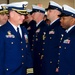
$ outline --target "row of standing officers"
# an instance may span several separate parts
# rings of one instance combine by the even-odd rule
[[[75,75],[74,68],[75,70],[74,62],[75,64],[74,52],[75,52],[74,48],[75,50],[74,42],[75,44],[75,33],[74,35],[75,29],[75,9],[67,5],[63,5],[63,9],[60,5],[53,1],[50,1],[48,7],[49,8],[46,8],[47,13],[47,17],[50,21],[50,25],[47,25],[45,21],[43,19],[45,13],[45,9],[36,5],[34,5],[32,6],[32,10],[30,14],[32,15],[33,19],[29,18],[31,17],[28,18],[32,20],[29,22],[28,23],[29,26],[27,27],[28,33],[27,33],[26,29],[22,26],[20,26],[20,24],[24,25],[22,23],[24,19],[24,15],[26,16],[28,15],[25,9],[24,10],[24,6],[22,8],[21,4],[24,5],[24,3],[25,2],[20,3],[20,5],[20,7],[19,7],[15,5],[19,5],[18,3],[12,3],[8,5],[9,13],[9,18],[6,24],[0,27],[0,37],[1,35],[0,42],[0,75],[26,75],[26,73],[29,74],[33,74],[33,68],[34,70],[34,75]],[[17,26],[20,30],[20,34],[18,34]],[[26,1],[25,4],[25,8],[27,4],[27,2]]]
[[[50,25],[48,26],[45,22],[44,20],[43,22],[43,16],[45,12],[44,12],[43,8],[39,8],[38,6],[34,6],[34,4],[32,9],[33,15],[32,13],[33,18],[36,22],[36,28],[35,28],[36,30],[33,36],[33,39],[30,40],[32,40],[31,47],[32,54],[33,58],[34,70],[34,75],[73,75],[75,74],[74,71],[74,64],[73,64],[75,60],[74,59],[74,46],[73,44],[75,43],[71,44],[71,40],[74,38],[74,33],[70,31],[74,30],[73,29],[75,22],[74,24],[75,20],[75,9],[74,9],[71,7],[67,5],[63,5],[63,10],[61,6],[53,1],[50,1],[49,4],[48,8],[46,9],[47,13],[47,17],[50,21]],[[69,34],[70,32],[70,36]],[[73,38],[71,38],[72,36]]]

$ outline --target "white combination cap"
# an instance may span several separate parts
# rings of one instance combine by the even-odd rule
[[[16,2],[8,4],[8,10],[12,10],[18,12],[20,14],[27,14],[26,8],[28,4],[28,2],[26,1],[22,1],[24,2]]]
[[[75,18],[75,9],[65,4],[65,5],[62,6],[62,15],[61,13],[60,17],[65,16],[71,16]]]
[[[45,9],[48,10],[53,9],[54,10],[55,9],[61,12],[62,8],[62,6],[57,3],[53,1],[50,1],[48,6],[49,7]]]
[[[32,5],[32,13],[37,12],[45,13],[45,9],[44,8],[37,5]]]

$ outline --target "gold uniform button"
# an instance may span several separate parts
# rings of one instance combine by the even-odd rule
[[[21,45],[23,43],[21,40]]]
[[[22,48],[21,50],[23,51],[25,49]]]
[[[45,44],[45,42],[42,43]]]
[[[12,41],[11,44],[14,44]]]
[[[60,60],[57,61],[60,62]]]
[[[60,53],[57,54],[60,55]]]
[[[47,32],[44,32],[44,36],[46,33]]]
[[[50,61],[50,64],[52,64],[52,61]]]
[[[62,39],[63,38],[59,39],[62,40]]]
[[[41,55],[41,59],[43,59],[44,55]]]
[[[43,48],[42,50],[44,50]]]
[[[28,46],[29,45],[26,45],[26,49]]]
[[[38,41],[37,37],[36,40],[37,41]]]
[[[40,53],[37,54],[40,55]]]
[[[58,47],[61,48],[61,46]]]
[[[66,49],[66,47],[63,48]]]
[[[49,38],[52,39],[52,37]]]
[[[62,37],[65,35],[61,34]]]
[[[22,59],[24,56],[25,55],[22,55]]]
[[[24,63],[25,62],[22,62],[22,66]]]
[[[30,50],[33,51],[33,49]]]
[[[6,71],[10,70],[8,69],[7,67]]]

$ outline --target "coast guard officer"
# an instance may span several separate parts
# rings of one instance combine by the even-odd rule
[[[35,32],[36,28],[36,23],[33,19],[32,14],[32,10],[31,9],[27,9],[28,14],[25,16],[25,22],[23,25],[25,26],[28,32],[28,36],[30,45],[31,48],[33,36]],[[27,21],[27,24],[24,24],[26,23]]]
[[[7,22],[7,23],[0,27],[0,75],[25,75],[29,74],[29,75],[33,74],[33,65],[31,56],[29,47],[28,42],[28,38],[26,29],[20,26],[20,23],[21,25],[24,19],[24,15],[27,14],[26,7],[28,3],[29,2],[23,1],[25,2],[18,2],[12,3],[8,5],[9,14],[9,18]]]
[[[66,28],[66,33],[63,38],[63,40],[60,46],[60,50],[59,48],[60,53],[59,60],[60,60],[59,65],[59,75],[75,75],[75,9],[67,5],[63,5],[62,15],[61,13],[60,17],[61,17],[60,23],[61,21],[61,25],[65,30]]]
[[[45,13],[45,9],[36,5],[33,5],[32,8],[32,16],[34,21],[35,19],[36,23],[36,30],[34,35],[33,36],[33,41],[32,39],[33,42],[31,51],[32,50],[33,51],[33,55],[34,67],[34,75],[40,75],[41,66],[40,61],[41,63],[40,54],[42,47],[42,35],[43,29],[46,29],[44,28],[48,26],[44,20],[43,19]]]
[[[58,60],[59,62],[58,58],[59,52],[58,54],[59,50],[59,44],[61,40],[59,39],[61,39],[61,35],[64,33],[64,29],[62,29],[62,27],[60,25],[60,18],[61,17],[57,16],[61,14],[61,11],[62,7],[57,3],[53,1],[50,1],[49,4],[48,8],[46,9],[47,11],[47,17],[51,22],[49,26],[50,27],[48,27],[46,32],[43,32],[43,44],[41,56],[41,61],[42,59],[41,65],[42,63],[41,71],[41,75],[58,75]]]
[[[6,23],[8,19],[8,14],[7,16],[8,12],[8,11],[6,7],[7,7],[7,4],[0,4],[0,26],[1,26]]]

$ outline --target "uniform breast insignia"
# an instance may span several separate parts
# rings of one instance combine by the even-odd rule
[[[30,25],[27,29],[27,30],[31,30],[31,29]]]
[[[29,35],[25,34],[24,37],[26,41],[27,44],[28,42],[28,36]]]
[[[67,39],[63,41],[63,43],[68,44],[70,44],[70,40],[68,39]]]
[[[36,33],[39,33],[40,32],[40,28],[39,27],[36,31]]]
[[[61,42],[64,36],[65,35],[61,34],[60,42]]]
[[[53,30],[49,31],[49,34],[55,34],[55,32],[56,31]]]
[[[42,38],[43,36],[43,40],[45,40],[46,36],[46,32],[44,32]]]
[[[6,37],[7,38],[15,38],[15,35],[11,34],[11,31],[8,31]]]

